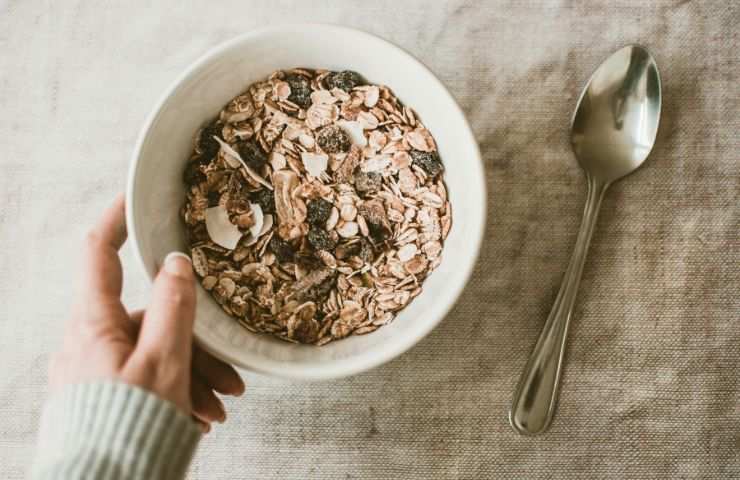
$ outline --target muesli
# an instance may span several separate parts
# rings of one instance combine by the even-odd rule
[[[357,72],[296,69],[275,72],[266,80],[254,84],[226,105],[217,118],[196,133],[194,149],[184,173],[187,195],[181,214],[185,224],[195,271],[204,287],[227,313],[250,331],[268,333],[290,342],[320,345],[351,335],[367,334],[388,323],[421,292],[424,279],[441,261],[442,244],[451,227],[451,209],[443,179],[444,168],[432,136],[410,108],[402,104],[387,87],[368,83]]]

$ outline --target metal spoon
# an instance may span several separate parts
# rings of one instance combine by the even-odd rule
[[[595,71],[581,95],[572,120],[571,133],[571,144],[580,165],[585,170],[588,183],[588,193],[582,221],[572,256],[553,307],[521,377],[509,415],[511,425],[517,432],[527,435],[536,435],[546,430],[551,422],[555,406],[567,332],[588,248],[603,195],[612,182],[634,171],[645,161],[655,142],[661,108],[661,83],[656,63],[648,51],[638,45],[623,47],[612,55]]]

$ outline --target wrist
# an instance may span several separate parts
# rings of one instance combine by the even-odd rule
[[[58,472],[60,465],[94,478],[106,478],[110,475],[119,475],[125,478],[181,478],[200,438],[200,432],[196,424],[171,403],[139,387],[112,381],[101,381],[66,386],[52,396],[43,411],[34,476],[41,479]]]

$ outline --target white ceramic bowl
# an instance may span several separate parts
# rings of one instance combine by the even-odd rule
[[[301,379],[324,379],[351,375],[382,364],[407,350],[433,329],[453,305],[467,281],[475,263],[483,233],[486,204],[484,174],[477,144],[463,113],[445,87],[424,65],[396,46],[370,34],[344,27],[314,24],[295,24],[269,27],[246,33],[213,49],[189,67],[164,94],[145,123],[134,151],[127,190],[127,225],[136,254],[151,279],[167,253],[174,250],[187,251],[178,211],[184,200],[182,172],[192,147],[192,136],[199,126],[217,114],[223,105],[253,82],[264,78],[273,71],[298,66],[358,71],[371,82],[388,85],[403,102],[415,109],[436,140],[446,171],[445,176],[453,213],[453,225],[444,246],[442,262],[423,284],[423,291],[392,323],[368,335],[354,336],[320,347],[292,344],[246,331],[222,311],[208,293],[198,287],[195,336],[202,347],[224,360],[248,370],[277,376]]]

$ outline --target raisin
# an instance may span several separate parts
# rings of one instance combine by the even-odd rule
[[[260,146],[253,140],[249,140],[238,143],[237,147],[238,153],[248,166],[253,169],[259,171],[267,162],[267,156]]]
[[[208,206],[211,207],[217,206],[219,203],[220,198],[220,194],[216,191],[211,191],[209,192],[208,193]]]
[[[287,74],[285,80],[290,87],[291,91],[290,95],[288,96],[288,100],[305,109],[307,109],[311,104],[311,98],[310,100],[311,91],[310,82],[308,78],[298,74]]]
[[[324,250],[329,251],[333,250],[336,246],[336,242],[325,229],[317,228],[315,227],[310,229],[307,235],[307,239],[310,245],[316,250]]]
[[[358,209],[360,213],[366,221],[371,238],[377,243],[381,243],[391,237],[391,229],[386,216],[385,210],[381,202],[376,200],[366,202]]]
[[[183,181],[188,185],[197,185],[201,183],[206,181],[207,178],[200,168],[202,164],[200,158],[190,162],[186,167],[183,173]]]
[[[375,252],[371,243],[363,237],[359,243],[360,245],[359,250],[357,254],[361,259],[367,263],[371,263],[375,257]]]
[[[350,92],[355,87],[366,83],[364,79],[357,73],[353,71],[345,70],[347,71],[335,72],[330,73],[325,79],[325,84],[329,89],[338,88],[346,92]]]
[[[302,267],[308,271],[312,271],[323,267],[323,263],[311,252],[300,252],[295,255],[294,262]]]
[[[210,238],[207,232],[206,227],[204,223],[199,223],[191,230],[187,230],[187,235],[189,244],[193,244],[206,241]]]
[[[220,143],[213,137],[216,136],[221,138],[223,125],[216,121],[215,121],[202,129],[198,141],[198,146],[202,156],[209,160],[215,157],[218,153],[220,148]]]
[[[275,214],[275,209],[274,192],[265,188],[252,193],[251,196],[252,201],[260,205],[261,209],[264,214]]]
[[[343,260],[353,256],[357,256],[365,262],[370,263],[375,259],[375,252],[372,243],[363,237],[360,240],[340,245],[336,248],[335,253],[336,259]]]
[[[317,198],[309,201],[307,207],[307,220],[309,224],[323,226],[330,216],[332,208],[332,204],[322,198]]]
[[[287,242],[281,239],[277,235],[273,235],[273,236],[269,243],[269,247],[271,251],[275,254],[279,262],[293,262],[295,255],[295,251],[291,245]]]
[[[240,180],[239,174],[235,173],[229,176],[227,187],[228,195],[227,197],[226,208],[233,213],[243,213],[248,212],[250,208],[249,203],[249,197],[247,192]]]
[[[316,140],[321,149],[328,153],[333,154],[347,152],[351,146],[351,140],[348,134],[341,128],[335,125],[330,125],[323,128],[318,132]]]
[[[417,150],[411,150],[410,155],[413,161],[413,163],[417,165],[432,178],[436,176],[443,171],[444,167],[440,160],[439,155],[435,152],[425,152]]]
[[[312,271],[292,285],[291,289],[295,300],[301,302],[310,300],[319,303],[325,300],[336,283],[337,273],[329,268],[319,268]]]
[[[375,172],[364,172],[358,168],[354,174],[354,184],[357,191],[362,197],[376,192],[380,189],[382,181],[382,174]]]

